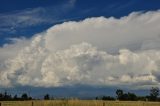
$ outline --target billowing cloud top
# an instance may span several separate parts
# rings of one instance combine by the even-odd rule
[[[160,86],[160,16],[160,11],[151,11],[153,12],[139,13],[132,13],[128,16],[117,19],[112,17],[108,18],[102,17],[92,18],[88,18],[82,21],[76,22],[67,22],[54,26],[50,28],[46,31],[42,33],[36,35],[30,39],[13,39],[13,43],[4,45],[0,50],[0,86],[6,87],[17,86],[26,86],[47,87],[51,87],[80,84],[98,86],[96,85],[105,86],[121,86],[125,85],[127,86],[146,87],[154,85]]]

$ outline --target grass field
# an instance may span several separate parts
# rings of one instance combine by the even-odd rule
[[[50,100],[46,101],[40,100],[36,100],[38,101],[6,101],[0,102],[1,104],[1,106],[160,106],[160,102],[141,102],[139,101],[133,102],[125,101],[127,102],[123,101],[108,101],[92,100]]]

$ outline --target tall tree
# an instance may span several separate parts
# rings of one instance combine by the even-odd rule
[[[150,99],[153,101],[157,100],[157,98],[159,94],[159,88],[157,87],[152,87],[150,90]]]
[[[123,90],[119,89],[117,89],[116,93],[118,101],[119,99],[120,101],[123,95]]]
[[[50,98],[49,94],[47,94],[44,96],[44,100],[49,100]]]
[[[23,93],[21,97],[23,100],[27,100],[28,99],[28,95],[25,93]]]

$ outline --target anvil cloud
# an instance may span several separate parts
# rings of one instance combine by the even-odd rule
[[[56,25],[41,33],[35,35],[30,39],[24,39],[26,38],[18,39],[13,39],[13,44],[6,44],[0,48],[0,86],[6,87],[23,86],[46,87],[52,87],[81,84],[87,85],[100,86],[124,86],[148,87],[153,85],[160,86],[160,26],[160,10],[156,11],[152,11],[144,13],[138,12],[132,13],[127,16],[117,19],[113,17],[108,18],[102,17],[88,18],[84,20],[76,22],[74,21],[69,22],[65,22],[61,24]]]

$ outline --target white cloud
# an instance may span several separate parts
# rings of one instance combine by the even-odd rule
[[[152,11],[154,12],[140,13],[132,13],[128,16],[120,18],[121,19],[98,17],[96,18],[89,18],[82,21],[76,22],[66,22],[62,24],[54,26],[42,33],[36,35],[32,38],[27,40],[27,39],[14,40],[14,44],[7,45],[0,49],[1,53],[0,54],[0,85],[5,87],[7,86],[28,85],[33,86],[50,87],[70,85],[79,84],[91,85],[112,86],[120,86],[124,85],[129,86],[144,87],[148,86],[155,85],[159,86],[160,77],[159,73],[160,67],[160,49],[158,45],[160,38],[159,34],[160,22],[160,11]]]

